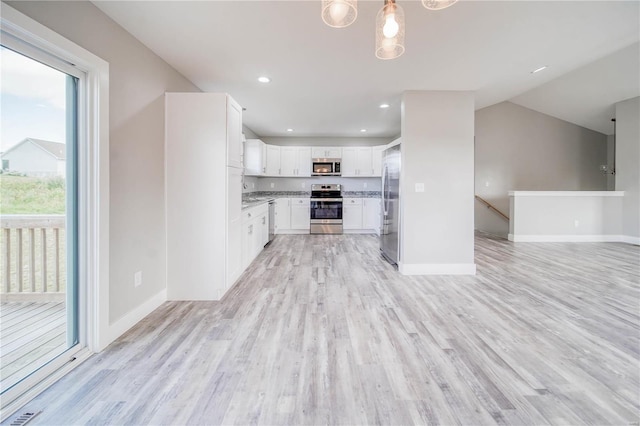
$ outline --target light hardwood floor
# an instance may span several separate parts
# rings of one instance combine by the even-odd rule
[[[24,408],[44,411],[31,424],[150,424],[154,425],[239,424],[291,425],[314,424],[468,424],[595,424],[638,425],[640,414],[640,247],[621,244],[512,243],[482,235],[476,237],[477,276],[403,277],[379,258],[377,238],[363,235],[277,236],[221,302],[167,302],[103,352],[91,358]]]

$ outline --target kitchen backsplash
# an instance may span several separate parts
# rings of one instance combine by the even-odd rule
[[[261,178],[257,177],[244,177],[244,184],[247,189],[243,189],[243,193],[247,193],[259,191],[263,192],[274,191],[311,191],[311,184],[342,184],[342,191],[363,191],[368,192],[381,190],[381,178],[353,178],[329,177],[282,178],[268,177]]]

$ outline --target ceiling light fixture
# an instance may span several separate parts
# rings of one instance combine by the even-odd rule
[[[546,69],[547,67],[548,66],[543,66],[541,67],[536,69],[530,72],[533,74],[537,73]]]
[[[377,15],[376,22],[376,57],[386,60],[396,58],[402,55],[405,51],[404,42],[405,29],[404,24],[404,11],[400,6],[396,5],[395,0],[385,0],[385,4],[380,10]]]
[[[262,83],[267,83],[271,82],[271,80],[270,78],[265,76],[262,76],[258,78],[258,81]]]
[[[329,26],[335,28],[343,28],[352,24],[357,19],[357,0],[322,0],[322,20]]]
[[[380,107],[378,108],[385,109],[390,107],[390,105],[386,103],[384,103],[378,106]]]
[[[286,131],[289,132],[293,132],[294,129],[290,128],[287,128]]]
[[[367,129],[360,129],[360,132],[363,133],[367,132]]]
[[[430,10],[440,10],[448,7],[456,3],[459,0],[422,0],[422,3],[424,7]]]
[[[376,46],[375,55],[380,59],[395,59],[404,53],[405,22],[403,9],[397,5],[395,0],[384,0],[384,5],[377,14],[376,21]],[[357,0],[322,0],[322,19],[328,25],[335,28],[343,28],[352,24],[357,17]],[[459,0],[422,0],[423,7],[432,10],[441,10],[454,4]]]

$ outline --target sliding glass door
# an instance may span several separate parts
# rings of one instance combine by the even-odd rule
[[[31,386],[50,374],[53,367],[63,365],[78,350],[80,301],[78,283],[78,102],[83,76],[70,65],[3,34],[3,44],[0,48],[1,103],[0,116],[1,169],[0,178],[0,239],[2,261],[0,266],[0,397],[4,406],[17,398]]]

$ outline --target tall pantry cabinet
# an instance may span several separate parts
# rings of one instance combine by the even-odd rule
[[[219,300],[238,278],[241,272],[242,132],[242,109],[228,94],[210,93],[166,93],[165,98],[165,185],[167,253],[167,296],[169,300]]]

